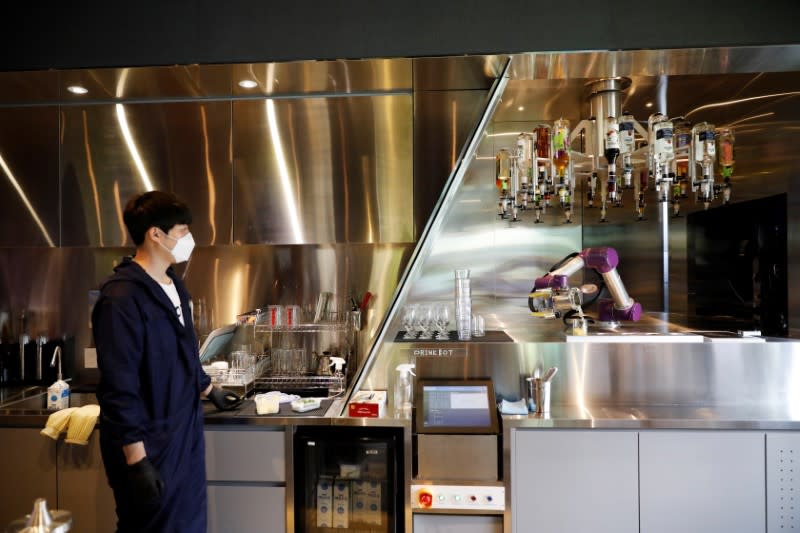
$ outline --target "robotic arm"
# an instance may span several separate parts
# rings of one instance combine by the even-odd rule
[[[556,265],[545,275],[536,279],[534,287],[529,296],[529,306],[533,315],[545,318],[555,318],[574,310],[582,315],[581,302],[582,293],[579,288],[568,286],[568,277],[585,267],[594,268],[602,277],[612,297],[611,301],[606,299],[599,302],[598,320],[602,322],[615,323],[621,320],[639,321],[642,309],[641,305],[629,296],[616,269],[619,259],[615,249],[609,247],[585,248],[579,253],[573,253]]]

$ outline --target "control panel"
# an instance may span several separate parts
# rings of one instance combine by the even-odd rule
[[[441,485],[435,484],[417,485],[411,484],[411,499],[412,509],[420,510],[475,511],[505,511],[505,489],[501,486],[471,485]]]

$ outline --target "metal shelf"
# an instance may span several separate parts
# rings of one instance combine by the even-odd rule
[[[320,323],[307,323],[299,324],[293,327],[288,327],[284,326],[278,327],[273,327],[266,325],[254,325],[255,333],[265,334],[263,333],[306,333],[329,332],[345,332],[348,328],[347,322],[327,323],[322,322]]]
[[[300,375],[296,376],[263,376],[256,379],[255,384],[256,388],[290,388],[332,388],[336,383],[338,379],[333,376]]]

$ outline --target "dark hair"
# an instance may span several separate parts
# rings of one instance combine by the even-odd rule
[[[192,220],[190,209],[173,194],[161,191],[150,191],[134,196],[128,201],[123,214],[123,220],[134,242],[138,246],[142,244],[147,230],[153,227],[157,227],[166,233],[177,224],[190,224]]]

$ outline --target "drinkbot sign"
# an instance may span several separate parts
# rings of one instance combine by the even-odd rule
[[[466,356],[466,348],[419,348],[415,349],[409,350],[412,356],[442,356],[446,357],[461,356]]]

